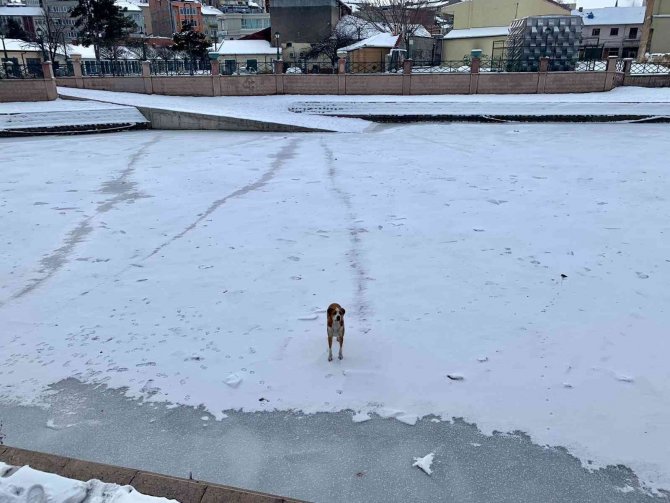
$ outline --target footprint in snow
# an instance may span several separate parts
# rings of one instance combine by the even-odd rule
[[[312,314],[308,315],[302,316],[297,319],[300,321],[310,321],[318,319],[318,314]]]
[[[649,277],[650,276],[641,272],[636,272],[637,277],[640,279],[648,279]]]

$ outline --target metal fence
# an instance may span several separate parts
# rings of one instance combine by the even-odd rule
[[[607,61],[599,60],[583,60],[577,62],[575,69],[577,71],[585,72],[586,71],[607,71]]]
[[[136,76],[142,74],[141,62],[136,60],[101,60],[99,61],[85,61],[81,63],[82,75],[87,76]]]
[[[67,60],[65,63],[54,62],[53,67],[54,77],[74,77],[74,66],[71,60]]]
[[[392,71],[392,72],[397,70],[397,68],[387,68],[385,61],[365,62],[355,62],[347,60],[346,67],[347,73],[382,73]]]
[[[209,60],[187,59],[157,60],[150,61],[150,67],[151,75],[183,76],[194,75],[207,75],[211,73],[211,63]]]
[[[466,60],[460,60],[458,61],[443,61],[437,64],[431,61],[414,61],[412,69],[413,73],[471,73],[471,63]]]
[[[317,60],[300,60],[292,62],[285,62],[284,67],[284,73],[307,74],[333,74],[338,72],[338,68],[337,61],[334,66],[333,63],[329,61]]]
[[[0,65],[0,79],[42,79],[44,76],[41,64],[31,65],[33,64],[17,64],[10,61],[3,61]]]
[[[631,69],[630,73],[635,75],[656,74],[670,74],[670,62],[666,63],[638,63],[632,62]]]
[[[245,62],[238,62],[234,60],[225,60],[220,63],[220,75],[245,75],[268,74],[274,73],[274,62],[260,62],[256,60],[248,60]]]

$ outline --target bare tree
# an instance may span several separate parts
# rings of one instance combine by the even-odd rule
[[[38,45],[49,61],[55,61],[56,57],[61,51],[66,52],[66,34],[69,28],[67,24],[61,19],[52,15],[48,8],[45,4],[44,10],[44,22],[37,25],[37,34],[32,41]]]
[[[338,50],[351,44],[357,41],[357,39],[345,30],[338,26],[333,31],[331,35],[317,43],[311,45],[311,49],[306,53],[306,59],[315,59],[321,56],[326,57],[331,63],[333,73],[336,73],[336,66],[338,58]]]
[[[410,40],[413,36],[426,31],[425,24],[433,25],[435,21],[436,9],[434,0],[365,0],[359,7],[357,15],[368,22],[380,32],[388,32],[401,37],[405,50],[409,55],[410,45]]]

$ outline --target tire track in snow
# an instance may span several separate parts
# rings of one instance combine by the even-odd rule
[[[328,170],[328,176],[334,191],[345,207],[347,212],[347,218],[349,222],[350,248],[347,255],[354,273],[355,290],[355,308],[364,333],[368,332],[370,328],[367,322],[368,317],[371,313],[371,309],[366,296],[367,286],[369,279],[368,273],[363,264],[363,253],[361,235],[368,231],[357,225],[358,218],[354,210],[351,199],[351,195],[340,187],[337,182],[337,175],[338,175],[333,152],[326,144],[323,139],[320,144],[324,150],[327,162]]]
[[[129,157],[126,169],[120,172],[117,177],[103,183],[97,192],[105,194],[114,194],[114,196],[98,204],[93,215],[85,217],[73,230],[68,233],[61,246],[40,260],[41,267],[38,272],[42,275],[32,280],[27,285],[4,301],[0,301],[0,308],[4,306],[7,302],[21,298],[38,288],[52,277],[67,263],[76,246],[86,238],[94,229],[92,223],[99,215],[112,209],[119,203],[123,201],[132,201],[146,196],[135,190],[138,183],[129,181],[129,178],[133,173],[138,162],[142,159],[149,148],[160,140],[161,135],[157,135],[145,142]]]
[[[211,203],[209,207],[195,220],[180,232],[158,246],[148,255],[143,260],[147,260],[175,241],[181,238],[196,227],[196,226],[223,205],[230,200],[247,194],[264,186],[274,177],[284,164],[285,160],[289,160],[294,157],[298,141],[297,139],[293,139],[288,144],[284,145],[276,155],[269,169],[257,180]]]

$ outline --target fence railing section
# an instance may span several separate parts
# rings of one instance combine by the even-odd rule
[[[150,63],[151,75],[162,76],[160,75],[173,76],[206,75],[211,74],[211,64],[209,60],[193,60],[176,59],[172,60],[152,60]]]
[[[388,68],[386,62],[382,61],[367,62],[351,61],[347,61],[346,65],[346,69],[347,73],[382,73],[390,71],[395,71],[398,69],[394,67]]]
[[[599,60],[583,60],[577,62],[575,70],[584,72],[585,71],[607,71],[607,61]]]
[[[302,60],[294,62],[284,62],[284,69],[285,73],[304,74],[332,74],[337,73],[338,69],[337,62],[334,66],[331,61],[311,60]]]
[[[42,79],[44,76],[41,64],[37,64],[33,65],[29,64],[17,64],[10,61],[3,61],[0,64],[0,79]]]
[[[631,68],[631,74],[635,75],[654,74],[670,74],[670,62],[666,63],[632,63]]]
[[[459,60],[457,61],[443,61],[436,64],[431,61],[413,61],[412,73],[471,73],[471,62],[464,60]]]
[[[220,75],[245,75],[266,74],[270,74],[274,73],[274,62],[260,62],[256,60],[249,60],[245,62],[238,62],[234,60],[225,60],[220,63]]]
[[[54,62],[53,67],[54,77],[70,77],[74,76],[74,66],[72,61],[69,60],[64,63]]]
[[[85,61],[81,63],[82,75],[85,76],[136,76],[142,74],[141,62],[136,60],[101,60],[99,61]]]

